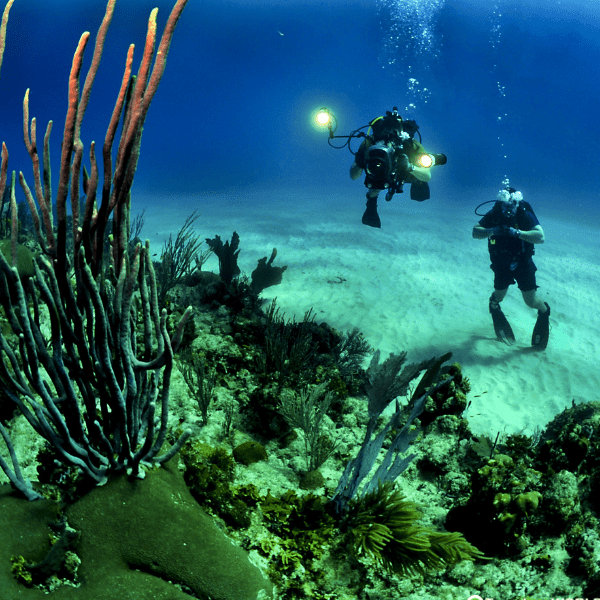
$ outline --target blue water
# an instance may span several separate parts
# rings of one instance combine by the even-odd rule
[[[542,207],[571,219],[596,219],[599,194],[600,127],[597,106],[600,77],[600,5],[593,0],[489,0],[325,0],[190,0],[176,31],[164,78],[148,115],[133,198],[146,193],[156,195],[236,190],[320,188],[327,195],[347,190],[349,198],[363,200],[364,188],[348,179],[349,151],[328,148],[326,134],[311,127],[311,112],[322,105],[331,108],[339,121],[338,134],[348,133],[396,105],[404,117],[417,120],[427,150],[448,154],[448,164],[435,170],[431,197],[473,206],[494,195],[505,175],[543,213]],[[57,178],[70,61],[80,33],[89,29],[94,35],[103,15],[104,2],[93,0],[76,3],[65,1],[17,0],[10,15],[7,44],[0,80],[1,136],[10,149],[10,169],[23,170],[31,182],[30,162],[23,146],[21,104],[25,90],[31,87],[31,116],[37,116],[40,142],[47,120],[54,119],[52,142],[54,182]],[[83,129],[83,142],[102,140],[120,81],[127,45],[135,42],[139,60],[150,8],[159,6],[159,27],[163,26],[173,0],[119,0]]]
[[[413,362],[452,350],[472,380],[475,400],[471,414],[473,430],[493,436],[497,431],[530,433],[573,403],[595,399],[600,384],[597,369],[599,267],[596,249],[600,224],[600,120],[597,113],[600,82],[600,3],[596,0],[189,0],[174,36],[165,75],[148,114],[132,197],[132,212],[148,211],[155,229],[144,231],[157,255],[169,234],[178,230],[191,210],[199,210],[201,235],[230,238],[233,228],[241,235],[241,268],[247,273],[276,246],[278,265],[288,265],[283,286],[268,289],[286,315],[300,317],[309,309],[341,331],[359,327],[373,346],[387,353],[408,350]],[[37,119],[39,148],[48,120],[54,121],[51,145],[54,192],[56,188],[71,59],[82,31],[96,32],[104,14],[104,0],[15,0],[8,26],[7,46],[0,74],[0,138],[10,151],[9,170],[23,171],[31,187],[31,162],[23,144],[22,103],[26,89],[30,88],[30,114]],[[483,201],[493,199],[505,178],[531,203],[546,230],[547,242],[536,254],[540,295],[551,304],[551,342],[545,354],[528,352],[535,314],[524,306],[517,289],[512,288],[504,305],[517,335],[518,345],[509,349],[495,342],[487,301],[493,287],[485,242],[471,240],[472,210]],[[327,133],[312,126],[311,115],[324,105],[336,115],[339,135],[348,134],[396,105],[404,118],[417,120],[426,149],[448,155],[448,164],[434,169],[431,199],[421,206],[403,196],[381,206],[382,231],[361,226],[365,187],[347,176],[353,155],[327,146]],[[128,45],[136,44],[136,68],[143,48],[148,14],[158,5],[160,32],[175,0],[119,0],[82,130],[82,142],[102,144],[121,79]],[[93,36],[86,53],[86,72],[93,49]]]

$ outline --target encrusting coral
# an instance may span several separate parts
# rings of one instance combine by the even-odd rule
[[[115,478],[102,487],[97,487],[66,509],[65,514],[70,526],[81,533],[81,539],[75,546],[81,561],[78,572],[81,584],[78,588],[62,586],[51,593],[56,600],[112,600],[124,598],[131,600],[183,600],[193,598],[211,598],[215,600],[245,600],[256,598],[262,589],[270,597],[271,585],[249,561],[245,552],[230,542],[198,505],[188,490],[175,458],[161,468],[152,470],[144,480],[130,480],[124,475]],[[7,485],[0,489],[0,598],[30,600],[45,597],[45,592],[37,588],[25,588],[11,573],[11,556],[24,556],[29,564],[41,561],[48,552],[48,522],[56,519],[57,505],[49,500],[30,502],[13,497]],[[190,590],[189,594],[177,587]]]

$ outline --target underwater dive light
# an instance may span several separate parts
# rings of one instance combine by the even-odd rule
[[[442,165],[447,163],[447,157],[443,154],[423,154],[418,157],[417,161],[419,166],[427,168],[437,165]]]
[[[316,115],[315,119],[318,125],[322,127],[326,127],[331,124],[332,116],[329,110],[325,108],[320,108]]]
[[[432,157],[428,154],[423,154],[418,157],[418,162],[419,166],[426,168],[427,168],[431,167],[434,163],[434,161]]]
[[[327,107],[323,107],[317,110],[313,115],[314,122],[317,127],[322,128],[328,128],[329,132],[330,138],[333,137],[333,133],[337,127],[337,120],[334,114]]]

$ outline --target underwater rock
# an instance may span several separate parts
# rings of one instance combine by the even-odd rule
[[[593,401],[587,403],[575,404],[559,413],[548,425],[542,434],[538,446],[540,468],[550,469],[556,472],[566,469],[575,473],[593,469],[597,461],[597,456],[599,448],[598,439],[594,434],[600,427],[600,402]]]
[[[470,390],[470,384],[469,379],[463,376],[461,365],[456,362],[448,367],[443,367],[440,372],[438,383],[452,377],[453,379],[449,384],[441,387],[433,394],[428,398],[423,412],[419,418],[422,427],[425,427],[441,416],[446,415],[460,416],[465,410],[467,406],[467,395]],[[450,352],[440,358],[433,366],[432,371],[436,374],[440,364],[451,356]],[[412,397],[415,398],[425,391],[421,382],[420,382]],[[424,379],[429,374],[429,370],[423,378]],[[430,380],[431,376],[427,378]]]
[[[249,441],[238,445],[233,451],[233,455],[236,461],[247,466],[260,461],[267,460],[267,454],[265,449],[259,442]]]
[[[299,485],[300,489],[307,491],[315,490],[325,485],[325,479],[319,470],[314,470],[306,473],[300,478]]]
[[[530,467],[531,458],[527,455],[521,456],[515,451],[512,456],[498,453],[470,473],[470,491],[459,497],[447,515],[445,523],[446,529],[462,531],[466,538],[488,556],[519,556],[529,544],[529,533],[534,526],[539,528],[544,519],[539,514],[538,508],[542,500],[543,474]]]
[[[560,525],[559,530],[564,530],[564,527],[578,517],[581,509],[577,478],[574,474],[565,469],[549,478],[547,485],[547,489],[544,494],[545,500],[545,511],[549,520],[555,522],[554,525]]]

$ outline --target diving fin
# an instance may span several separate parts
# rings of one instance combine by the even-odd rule
[[[549,324],[550,308],[546,302],[547,311],[541,314],[538,310],[538,316],[533,331],[531,344],[536,349],[545,350],[548,344],[549,336]]]
[[[420,202],[430,199],[430,188],[428,183],[421,181],[417,180],[411,183],[410,192],[410,199]]]
[[[494,309],[490,302],[490,313],[492,317],[494,329],[498,340],[511,346],[515,341],[515,337],[512,329],[502,310],[497,305]]]
[[[362,223],[365,225],[376,228],[381,228],[381,223],[380,218],[378,214],[377,207],[377,197],[371,198],[367,195],[366,209],[362,217]]]

